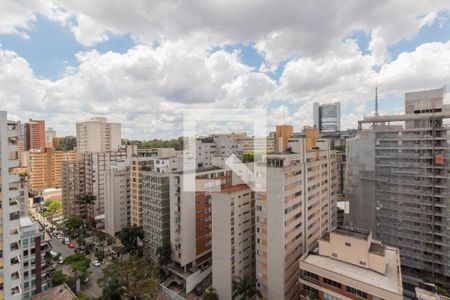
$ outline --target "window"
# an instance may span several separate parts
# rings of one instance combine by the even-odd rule
[[[304,271],[304,277],[310,279],[314,280],[315,281],[319,281],[319,276],[316,274],[312,273],[308,271]]]
[[[325,293],[324,294],[324,299],[327,300],[342,300],[341,298]]]
[[[347,286],[346,291],[347,289],[347,292],[351,293],[359,297],[364,299],[368,299],[368,294],[364,292],[354,288]]]
[[[343,286],[339,283],[335,281],[331,280],[327,278],[323,278],[324,283],[325,283],[339,289],[343,288],[341,287]]]
[[[360,264],[364,266],[366,265],[366,263],[362,261],[359,261]]]
[[[347,242],[345,242],[345,246],[350,247],[351,247],[351,243]]]
[[[335,253],[332,253],[332,256],[336,258],[339,256]]]
[[[305,292],[312,294],[318,294],[318,290],[312,287],[307,285],[303,285],[303,288]]]

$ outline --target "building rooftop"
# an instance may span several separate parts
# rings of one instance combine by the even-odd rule
[[[194,170],[188,170],[184,171],[174,172],[174,174],[187,174],[198,173],[214,171],[222,170],[222,168],[218,167],[206,167],[204,168],[198,168]]]
[[[304,263],[320,268],[320,269],[332,272],[344,277],[354,280],[382,289],[395,293],[402,293],[402,284],[400,274],[399,255],[397,249],[388,246],[386,249],[386,259],[387,265],[385,274],[380,273],[363,267],[335,259],[331,257],[323,256],[314,253],[310,253],[302,259]]]
[[[369,252],[382,256],[385,256],[386,250],[386,245],[378,243],[371,242],[369,249]]]
[[[48,299],[57,300],[70,300],[75,299],[76,296],[65,283],[57,286],[50,289],[44,291],[30,298],[30,300],[44,300]]]
[[[360,228],[355,228],[348,226],[338,226],[333,232],[338,234],[366,240],[368,239],[370,232],[369,230],[359,229]]]
[[[230,186],[230,187],[222,189],[220,192],[223,193],[233,193],[249,189],[248,185],[244,184],[240,184],[238,185]]]

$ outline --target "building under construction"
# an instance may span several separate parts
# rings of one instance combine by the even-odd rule
[[[449,177],[450,141],[450,127],[446,123],[450,123],[450,105],[444,104],[444,89],[408,93],[405,96],[405,114],[367,117],[359,122],[359,135],[347,141],[347,180],[346,191],[350,204],[351,221],[353,226],[364,227],[373,231],[377,239],[400,248],[403,276],[405,283],[405,291],[413,291],[413,285],[417,286],[420,281],[432,282],[450,289],[450,182]]]

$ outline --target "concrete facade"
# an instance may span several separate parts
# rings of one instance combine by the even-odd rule
[[[233,282],[239,278],[249,277],[254,279],[255,273],[255,194],[248,186],[241,184],[232,186],[221,191],[212,193],[212,266],[213,286],[220,299],[232,299],[233,289]]]
[[[77,152],[81,153],[90,152],[98,152],[117,151],[122,144],[121,137],[121,123],[109,123],[106,118],[99,117],[95,117],[85,122],[80,122],[76,124],[77,140]]]
[[[400,249],[405,291],[409,296],[414,296],[414,287],[419,286],[422,281],[433,283],[450,288],[450,260],[448,254],[450,250],[449,210],[448,191],[450,187],[449,172],[450,149],[448,141],[449,129],[446,123],[450,117],[450,106],[444,103],[444,89],[405,93],[405,114],[367,117],[359,122],[360,135],[350,143],[358,143],[367,147],[354,148],[350,145],[348,156],[351,170],[359,169],[359,178],[352,170],[349,175],[351,181],[349,193],[356,196],[350,200],[351,215],[359,215],[352,219],[354,226],[373,229],[375,237]],[[362,160],[368,161],[368,166],[358,166]],[[352,206],[352,200],[358,204]]]
[[[298,281],[298,261],[301,255],[316,245],[319,238],[323,233],[331,231],[336,225],[336,175],[337,169],[335,151],[330,150],[329,141],[323,140],[316,144],[316,149],[307,149],[307,139],[294,138],[289,140],[289,147],[291,152],[267,155],[267,191],[263,193],[258,193],[256,199],[256,275],[259,290],[263,299],[298,299],[300,292]]]
[[[117,162],[111,162],[110,168],[106,173],[106,181],[105,218],[105,230],[109,235],[114,236],[118,233],[125,227],[130,224],[130,181],[129,160]]]
[[[305,254],[300,260],[300,275],[299,279],[302,290],[301,299],[310,299],[310,295],[316,295],[320,299],[355,299],[359,298],[377,300],[382,299],[403,300],[402,275],[400,265],[400,252],[398,248],[387,246],[378,241],[372,239],[371,231],[347,227],[338,227],[330,233],[326,233],[319,241],[319,247],[314,251]]]

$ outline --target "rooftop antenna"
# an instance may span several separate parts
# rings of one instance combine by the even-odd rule
[[[378,107],[378,89],[376,86],[375,91],[375,116],[379,116]]]

